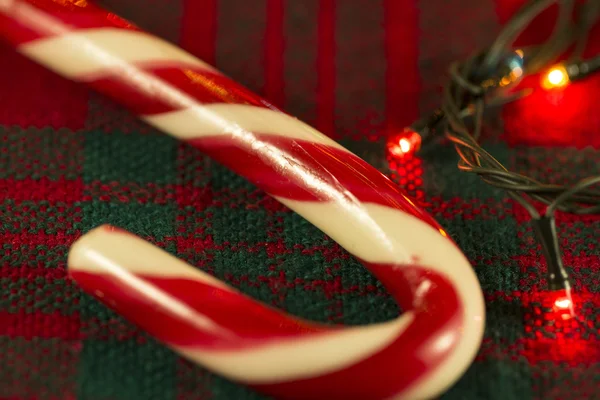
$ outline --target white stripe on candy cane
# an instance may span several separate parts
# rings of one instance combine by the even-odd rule
[[[68,264],[77,266],[78,270],[85,272],[96,273],[105,263],[110,269],[110,262],[128,266],[131,274],[144,274],[168,277],[178,277],[190,279],[206,283],[224,289],[236,291],[218,279],[197,269],[189,267],[189,265],[159,248],[130,234],[107,233],[105,228],[98,228],[77,240],[77,251],[69,252]],[[101,255],[111,253],[111,260]],[[90,260],[95,260],[90,265],[86,262]]]
[[[185,64],[190,67],[198,67],[204,70],[219,73],[210,66],[169,43],[140,32],[106,28],[83,30],[61,36],[37,40],[21,46],[20,52],[60,74],[75,80],[93,80],[121,71],[130,75],[132,80],[139,81],[139,89],[147,91],[149,95],[155,93],[170,101],[173,106],[179,106],[178,110],[152,115],[140,116],[145,122],[178,138],[184,140],[207,136],[235,134],[241,132],[256,132],[262,134],[270,134],[324,144],[346,151],[348,150],[310,126],[289,115],[272,109],[243,104],[214,104],[198,105],[193,98],[176,90],[159,80],[147,75],[143,70],[143,64],[162,65],[168,64],[175,65]],[[131,67],[139,63],[140,68]],[[60,51],[61,57],[55,56]]]
[[[213,67],[168,42],[142,32],[111,28],[96,28],[82,30],[53,37],[36,40],[18,47],[21,53],[60,74],[71,79],[79,80],[103,75],[112,70],[121,68],[124,64],[167,63],[175,65],[193,67],[213,72],[217,72]]]
[[[356,328],[346,327],[342,330],[325,334],[315,337],[301,337],[290,340],[283,340],[257,348],[226,352],[196,350],[189,348],[178,348],[187,358],[207,366],[225,377],[248,384],[275,383],[309,378],[335,372],[352,365],[383,349],[401,334],[413,319],[413,314],[409,312],[389,322]]]
[[[299,213],[323,230],[353,254],[364,260],[397,264],[410,263],[409,255],[402,248],[408,248],[421,259],[424,264],[443,273],[456,285],[467,315],[484,314],[477,298],[480,293],[472,290],[479,285],[468,263],[449,241],[432,228],[414,217],[386,207],[365,203],[360,204],[366,216],[381,214],[371,232],[357,232],[370,224],[348,226],[353,217],[341,212],[334,203],[303,202],[279,198],[280,201]],[[291,343],[279,342],[264,350],[239,350],[228,354],[208,349],[195,350],[188,348],[178,348],[181,353],[223,375],[247,383],[258,383],[284,381],[325,374],[348,366],[367,357],[382,348],[401,332],[410,320],[410,313],[390,323],[355,329],[351,328],[328,337],[297,339]],[[141,117],[148,123],[183,140],[223,135],[260,133],[301,140],[344,148],[314,129],[294,118],[271,109],[239,104],[213,104],[189,106],[194,100],[184,95],[176,99],[184,107],[180,110]],[[425,375],[403,398],[425,398],[444,389],[457,366],[468,364],[477,348],[471,344],[480,342],[481,321],[465,321],[476,329],[465,326],[463,337],[453,354],[434,370]],[[67,72],[74,80],[87,76],[101,77],[106,66],[82,66]],[[324,344],[333,345],[337,339],[347,338],[352,343],[342,357],[323,351]],[[169,62],[177,60],[154,58],[155,54],[139,55],[127,58],[143,62]],[[37,61],[53,66],[49,55],[35,50]],[[441,244],[445,247],[435,258],[429,249]],[[397,226],[396,232],[378,231],[383,226]],[[285,357],[287,361],[285,369],[278,364]],[[390,243],[384,238],[392,236],[397,243]],[[397,244],[405,240],[403,247]],[[311,348],[320,351],[316,355]],[[78,54],[69,55],[77,59]],[[421,230],[430,231],[424,234]]]
[[[412,260],[405,249],[418,256],[418,263],[445,276],[455,285],[466,316],[481,315],[480,319],[465,318],[465,325],[457,348],[438,368],[428,374],[421,384],[417,386],[397,399],[427,399],[431,393],[443,390],[446,384],[447,377],[453,375],[457,365],[467,365],[478,350],[472,344],[480,342],[485,316],[485,309],[480,290],[473,290],[479,287],[479,282],[468,261],[463,254],[457,251],[455,245],[436,230],[413,216],[378,204],[361,203],[360,208],[351,212],[330,202],[317,202],[297,201],[279,197],[274,198],[311,222],[349,252],[359,258],[368,262],[386,264],[411,264]],[[439,343],[444,343],[443,338]]]
[[[419,263],[448,276],[458,287],[458,293],[465,307],[465,314],[479,313],[483,315],[484,309],[478,310],[479,300],[476,292],[472,290],[475,277],[458,266],[468,267],[468,263],[461,254],[453,250],[454,246],[434,229],[417,218],[376,204],[362,203],[361,208],[365,215],[351,214],[332,203],[308,202],[277,198],[281,202],[313,222],[318,220],[316,225],[354,255],[369,262],[402,264],[412,262],[404,250],[410,247],[420,258]],[[295,338],[291,343],[283,340],[254,349],[242,349],[229,352],[213,351],[209,349],[177,348],[185,357],[198,362],[227,377],[247,383],[266,383],[305,378],[338,370],[354,363],[383,348],[410,323],[410,312],[388,323],[348,329],[321,337]],[[135,274],[162,277],[182,277],[199,280],[220,287],[227,286],[211,276],[195,269],[155,247],[134,237],[115,233],[105,233],[98,229],[84,236],[71,250],[69,261],[70,268],[96,273],[107,269],[98,264],[98,258],[88,256],[94,253],[107,255]],[[477,327],[482,321],[467,321],[459,345],[450,358],[426,377],[426,383],[401,398],[424,398],[432,391],[441,390],[448,375],[458,366],[469,362],[474,352],[472,343],[479,341]],[[365,231],[370,224],[365,224],[365,219],[371,219],[393,242],[381,243],[376,231]],[[436,345],[444,345],[444,340],[438,338]],[[335,348],[337,342],[343,349]]]
[[[160,130],[167,131],[172,135],[183,140],[188,140],[197,138],[222,135],[227,136],[243,135],[249,133],[269,134],[287,138],[305,140],[310,142],[328,145],[348,152],[348,150],[313,128],[297,119],[286,114],[272,109],[243,104],[207,104],[149,116],[142,116],[141,119]]]
[[[408,312],[391,321],[360,327],[349,327],[316,335],[299,336],[289,339],[273,337],[267,344],[237,349],[231,351],[215,350],[205,347],[200,348],[172,346],[187,358],[200,363],[229,378],[253,384],[278,382],[317,376],[342,369],[368,357],[384,348],[398,336],[412,322],[412,313]],[[181,278],[200,281],[220,289],[227,289],[234,295],[244,296],[236,290],[170,255],[163,250],[130,234],[99,227],[88,233],[72,245],[68,262],[70,271],[76,271],[99,274],[112,273],[116,278],[129,281],[138,280],[138,285],[146,285],[144,291],[155,294],[151,297],[165,296],[135,277]],[[196,311],[177,303],[177,298],[168,300],[171,309],[183,310],[187,321],[199,321],[197,326],[208,332],[216,332],[235,339],[235,334]],[[124,270],[128,276],[123,276]]]

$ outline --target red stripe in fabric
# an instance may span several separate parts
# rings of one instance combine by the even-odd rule
[[[75,314],[69,316],[63,315],[59,312],[48,314],[37,311],[33,313],[20,312],[15,314],[6,312],[0,312],[0,336],[5,336],[13,338],[19,337],[25,339],[39,338],[50,339],[77,340],[81,338],[80,327],[81,325],[79,315]]]
[[[154,80],[144,79],[141,84],[139,79],[132,79],[130,74],[121,74],[117,72],[88,82],[91,87],[125,106],[133,112],[139,115],[152,115],[177,110],[188,107],[185,101],[182,101],[181,96],[174,96],[172,92],[186,95],[201,104],[212,103],[223,103],[246,104],[262,107],[271,107],[267,102],[225,76],[204,70],[189,68],[140,66],[139,72]],[[166,92],[165,88],[171,89]]]
[[[264,82],[265,68],[264,63],[265,31],[267,23],[267,12],[266,8],[267,0],[219,0],[218,27],[216,53],[218,66],[222,71],[253,91],[261,94],[265,86]]]
[[[84,128],[88,113],[88,107],[90,91],[82,85],[67,80],[44,68],[14,51],[11,47],[0,43],[0,110],[0,124],[8,128],[4,134],[9,134],[17,126],[25,130],[53,128],[62,132],[66,130],[72,131],[69,135]],[[79,146],[81,141],[70,136],[70,140],[64,140],[60,145],[60,149],[52,156],[53,164],[52,168],[67,166],[73,168],[77,158],[83,155],[83,148]],[[19,152],[9,152],[2,157],[8,157],[9,161],[4,164],[4,168],[21,168],[25,167],[19,159]],[[27,151],[27,158],[32,160],[32,153]],[[4,170],[2,176],[12,175],[8,171]],[[40,160],[40,165],[44,165],[44,161]],[[3,27],[0,20],[0,31]],[[24,134],[29,140],[33,139]]]
[[[205,193],[205,189],[191,187],[187,185],[165,185],[111,182],[93,181],[84,185],[80,180],[59,180],[55,182],[44,178],[38,181],[30,179],[18,180],[10,179],[0,179],[0,202],[10,200],[17,202],[49,200],[60,203],[64,206],[70,206],[79,201],[95,201],[119,203],[134,202],[144,204],[150,203],[159,204],[166,204],[176,200],[179,206],[199,205],[199,201],[206,205],[213,199]],[[431,200],[432,214],[447,212],[459,209],[466,219],[472,219],[476,216],[471,212],[473,206],[470,202],[466,203],[458,198],[444,199],[436,197]],[[504,210],[505,213],[514,214],[516,218],[526,219],[526,214],[519,212],[519,208],[515,207],[516,213],[511,209]],[[596,216],[588,216],[587,221],[599,221],[600,217]],[[175,193],[185,193],[185,196],[176,197]],[[272,200],[272,207],[278,207],[277,202]],[[314,199],[314,196],[306,195],[307,200]],[[507,207],[512,204],[509,200]],[[302,192],[297,196],[302,196]],[[340,153],[341,157],[345,156]]]
[[[597,371],[600,354],[600,343],[596,337],[592,336],[587,332],[582,336],[578,331],[584,332],[588,329],[596,331],[595,328],[584,327],[573,329],[568,322],[557,319],[557,322],[566,327],[558,330],[563,331],[551,334],[547,331],[553,328],[540,327],[536,337],[519,339],[509,347],[520,357],[525,358],[530,365],[535,366],[543,365],[543,369],[547,372],[549,365],[561,365],[564,369],[567,364],[574,370],[580,370],[588,366]],[[570,398],[595,398],[598,393],[597,379],[593,385],[582,379],[581,383],[584,387],[593,388],[593,395],[581,397],[574,396]],[[504,350],[504,354],[509,353]]]
[[[285,103],[282,108],[303,121],[313,126],[315,125],[317,113],[317,91],[318,73],[317,69],[318,39],[318,30],[319,0],[304,0],[300,3],[296,0],[285,0],[284,5],[285,12],[284,19],[284,35],[285,41],[284,64],[284,79]]]
[[[385,36],[384,0],[353,0],[352,1],[340,2],[335,14],[335,52],[336,73],[335,88],[335,138],[342,138],[375,141],[382,135],[385,121],[386,61],[384,40]]]
[[[421,87],[418,67],[419,15],[417,5],[417,0],[385,0],[385,23],[386,31],[385,48],[388,65],[386,73],[386,112],[388,127],[393,131],[410,124],[419,117],[419,94]]]
[[[516,46],[529,46],[539,44],[548,39],[552,32],[558,16],[558,7],[555,3],[541,13],[519,34],[513,45]],[[498,20],[501,24],[505,24],[509,19],[529,2],[526,0],[494,0],[495,4],[495,8]]]
[[[81,200],[83,193],[83,183],[81,179],[73,180],[69,180],[62,178],[55,181],[45,178],[36,179],[26,178],[22,180],[8,178],[6,179],[0,179],[0,201],[11,200],[16,202],[25,201],[40,201],[44,200],[53,203],[59,202],[71,204]]]
[[[412,214],[439,230],[438,225],[433,218],[419,209],[386,177],[363,160],[347,151],[325,145],[282,137],[255,133],[256,140],[251,144],[262,151],[249,151],[247,143],[236,142],[229,137],[212,137],[198,138],[188,142],[247,179],[271,195],[302,201],[332,201],[330,192],[350,191],[359,201],[380,204]],[[280,162],[285,162],[289,167],[276,167]],[[325,185],[329,187],[330,191],[322,190]],[[318,182],[318,187],[310,182]],[[306,174],[312,178],[307,180]]]
[[[215,65],[215,54],[217,23],[217,0],[185,0],[183,11],[181,35],[180,44],[183,48],[211,65]]]
[[[335,0],[321,0],[318,19],[318,46],[317,67],[318,75],[317,98],[317,113],[316,128],[322,132],[330,136],[334,135],[335,131],[335,122],[334,118],[335,102]]]
[[[51,246],[64,245],[70,245],[80,236],[77,234],[66,234],[62,232],[58,232],[55,234],[48,234],[44,232],[30,233],[24,231],[20,233],[4,233],[0,234],[0,243],[17,243],[15,244],[26,243],[29,245],[47,245]]]
[[[283,65],[285,46],[283,34],[284,8],[283,0],[267,0],[267,17],[265,33],[265,79],[264,77],[265,86],[263,92],[266,99],[278,107],[282,107],[285,101],[284,86],[284,63]]]
[[[66,263],[61,261],[59,266],[55,268],[49,267],[39,261],[39,266],[31,266],[37,264],[38,264],[38,260],[30,260],[30,263],[26,264],[18,264],[11,262],[12,265],[4,265],[0,264],[3,279],[11,278],[16,282],[20,279],[26,279],[29,284],[37,281],[37,278],[41,278],[44,280],[44,284],[52,284],[57,280],[63,280],[67,278]],[[25,251],[32,246],[25,244],[16,243],[11,246],[13,252],[21,252],[25,246]],[[66,256],[66,250],[61,252]],[[74,283],[68,282],[72,287]],[[6,256],[8,251],[2,255]]]

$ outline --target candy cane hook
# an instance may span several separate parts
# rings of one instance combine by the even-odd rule
[[[17,51],[67,78],[87,84],[123,104],[153,126],[196,147],[244,177],[314,224],[357,258],[383,282],[405,312],[393,321],[361,327],[332,327],[300,320],[261,304],[128,233],[109,227],[97,228],[73,244],[69,259],[70,274],[82,287],[186,357],[218,373],[281,399],[349,399],[428,398],[438,395],[458,379],[471,362],[479,346],[484,324],[484,308],[481,290],[468,261],[437,223],[405,197],[393,183],[358,157],[310,127],[280,111],[183,50],[142,31],[123,20],[82,0],[0,0],[0,35],[14,45]]]

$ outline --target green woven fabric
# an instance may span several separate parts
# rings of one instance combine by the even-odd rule
[[[100,96],[41,69],[2,45],[0,49],[0,353],[0,399],[157,400],[208,399],[266,399],[250,390],[190,364],[87,295],[65,276],[68,247],[78,236],[106,222],[130,230],[253,297],[298,316],[327,323],[366,324],[391,319],[400,311],[379,282],[334,242],[297,215],[193,149],[155,131]],[[544,321],[545,284],[544,265],[525,212],[504,194],[457,170],[456,152],[444,142],[409,161],[388,162],[383,151],[386,136],[437,106],[447,64],[490,42],[518,1],[420,0],[106,0],[101,3],[146,28],[190,50],[280,106],[324,131],[385,173],[417,199],[446,228],[471,261],[485,293],[487,312],[486,335],[475,363],[443,399],[600,399],[600,348],[598,338],[570,321]],[[486,148],[512,169],[558,181],[600,172],[600,153],[592,147],[600,144],[597,108],[600,79],[594,78],[559,93],[536,92],[490,119]],[[599,217],[559,216],[559,232],[566,265],[573,277],[576,303],[592,331],[600,329]],[[543,24],[521,42],[538,40]]]

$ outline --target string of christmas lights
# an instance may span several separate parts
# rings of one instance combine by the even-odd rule
[[[505,26],[490,47],[464,61],[452,64],[449,69],[450,79],[444,90],[442,105],[430,115],[389,139],[387,147],[393,157],[404,157],[419,151],[422,146],[435,140],[443,132],[445,136],[454,146],[459,157],[458,169],[477,174],[485,183],[505,190],[507,194],[525,208],[531,217],[533,227],[547,263],[548,290],[557,291],[556,307],[570,310],[574,316],[569,277],[563,263],[556,229],[555,210],[578,214],[600,214],[600,190],[593,187],[600,182],[600,176],[586,178],[570,186],[540,182],[532,178],[509,170],[479,145],[485,111],[519,97],[525,93],[511,93],[511,89],[525,76],[542,73],[541,87],[548,90],[563,87],[572,82],[583,79],[600,70],[600,56],[585,60],[582,56],[590,30],[600,18],[600,0],[589,0],[584,2],[572,0],[534,0],[526,4]],[[544,44],[513,50],[514,41],[534,19],[544,11],[555,4],[559,7],[559,14],[552,34]],[[532,201],[540,202],[548,206],[541,216]],[[566,61],[556,64],[555,60],[571,49],[570,55]]]

